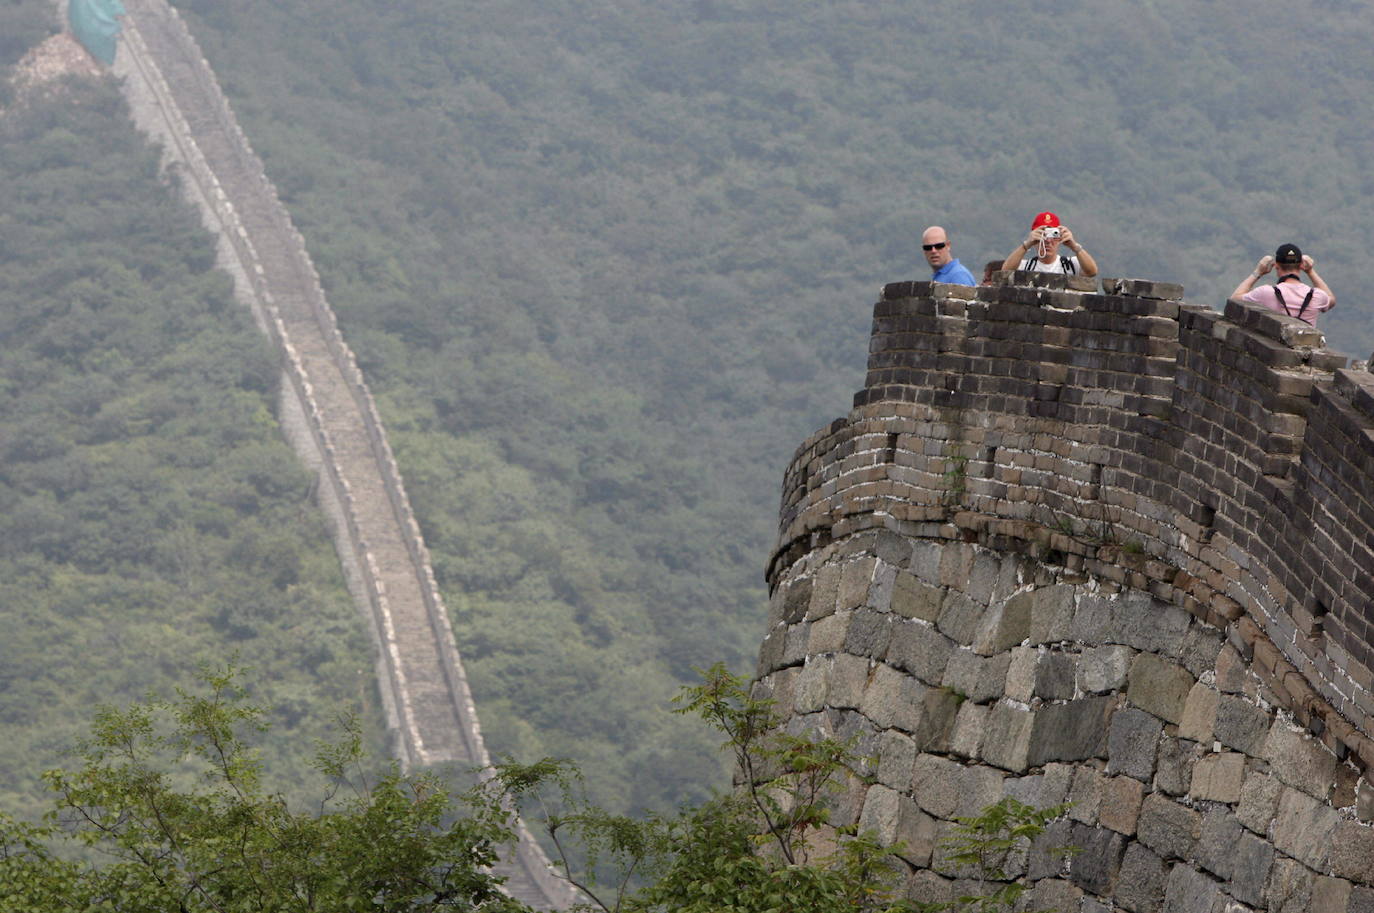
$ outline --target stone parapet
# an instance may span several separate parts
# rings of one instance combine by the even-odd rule
[[[774,609],[758,672],[785,712],[894,745],[894,728],[923,755],[997,768],[1007,780],[1068,776],[1087,804],[1070,815],[1111,852],[1110,870],[1067,880],[1074,890],[1117,899],[1130,910],[1207,894],[1259,908],[1289,909],[1294,892],[1370,900],[1368,876],[1308,845],[1334,836],[1363,847],[1374,803],[1367,777],[1374,760],[1374,499],[1374,377],[1325,347],[1321,333],[1305,323],[1235,300],[1221,312],[1185,302],[1177,285],[1107,278],[1098,289],[1080,279],[999,273],[997,286],[975,288],[906,281],[886,286],[875,308],[867,378],[850,414],[811,436],[796,453],[784,476],[779,543],[766,571]],[[1245,860],[1221,857],[1244,830]],[[915,814],[935,815],[908,783]]]

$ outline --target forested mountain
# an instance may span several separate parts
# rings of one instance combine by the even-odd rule
[[[982,0],[955,6],[879,0],[786,4],[770,0],[507,0],[302,3],[297,0],[178,0],[310,247],[345,332],[378,395],[452,611],[487,736],[497,753],[570,755],[586,763],[600,795],[656,806],[687,799],[721,776],[709,740],[660,708],[694,664],[750,665],[763,623],[762,566],[770,543],[780,469],[800,439],[844,409],[862,380],[870,305],[882,282],[929,275],[916,245],[923,226],[944,223],[969,267],[1007,255],[1039,209],[1057,210],[1109,274],[1182,281],[1193,301],[1217,306],[1259,256],[1292,239],[1315,257],[1341,303],[1322,323],[1334,347],[1363,357],[1374,343],[1356,269],[1374,225],[1370,93],[1374,11],[1344,0],[1291,4],[1108,0],[1014,9]]]

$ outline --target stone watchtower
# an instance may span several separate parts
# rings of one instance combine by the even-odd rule
[[[946,898],[961,886],[937,846],[953,822],[1007,795],[1041,807],[1071,800],[1071,812],[1011,867],[1034,886],[1031,905],[1065,911],[1374,911],[1374,534],[1374,377],[1326,349],[1320,332],[1296,320],[1231,300],[1222,313],[1183,302],[1180,287],[1140,281],[1035,277],[1035,286],[961,287],[910,281],[888,285],[875,309],[867,379],[851,413],[806,440],[784,478],[779,545],[766,572],[772,596],[757,685],[795,725],[858,738],[861,751],[877,758],[871,785],[853,782],[839,817],[904,843],[913,897]],[[1082,849],[1066,861],[1046,849],[1067,843]]]

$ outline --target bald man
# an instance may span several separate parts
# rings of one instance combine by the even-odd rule
[[[944,228],[932,225],[923,232],[922,243],[923,253],[933,272],[932,281],[937,282],[973,286],[977,283],[971,272],[952,256],[952,245]]]

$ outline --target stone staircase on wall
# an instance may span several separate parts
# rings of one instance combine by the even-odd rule
[[[231,111],[210,68],[180,16],[162,0],[127,0],[128,16],[115,69],[139,127],[162,144],[167,162],[217,238],[220,264],[234,277],[237,294],[281,352],[284,376],[279,414],[286,434],[303,458],[319,473],[321,502],[329,515],[351,592],[368,618],[377,648],[379,686],[395,752],[405,768],[448,763],[462,769],[488,768],[490,764],[445,607],[435,584],[429,559],[373,399],[327,303],[306,247]],[[565,883],[551,874],[548,861],[522,825],[519,846],[501,865],[511,895],[540,908],[563,909],[574,900]]]

